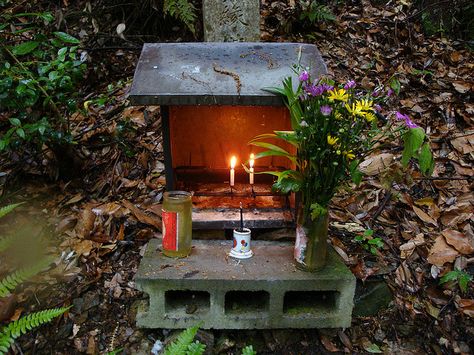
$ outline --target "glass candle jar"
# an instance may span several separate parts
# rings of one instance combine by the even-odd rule
[[[162,246],[163,254],[170,257],[185,257],[189,255],[191,251],[192,237],[192,197],[191,193],[183,191],[170,191],[164,193],[164,197],[162,209],[162,231],[163,235]]]

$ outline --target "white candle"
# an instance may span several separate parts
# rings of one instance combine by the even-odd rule
[[[249,177],[249,181],[252,186],[254,183],[254,167],[255,157],[253,153],[251,155],[250,153],[249,165],[250,169],[249,170],[250,172]]]
[[[237,160],[238,159],[234,156],[231,157],[230,166],[231,166],[230,173],[230,186],[234,186],[235,182],[235,168]]]

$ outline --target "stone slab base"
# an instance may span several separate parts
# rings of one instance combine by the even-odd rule
[[[185,328],[201,322],[203,329],[227,329],[304,328],[350,327],[356,279],[333,249],[329,247],[328,264],[324,269],[316,273],[310,273],[297,270],[293,262],[293,245],[285,243],[257,241],[252,242],[253,257],[246,260],[237,260],[228,256],[231,246],[231,241],[193,241],[193,249],[191,255],[184,259],[174,259],[163,256],[160,251],[161,241],[153,238],[149,243],[136,275],[136,285],[149,296],[149,305],[137,315],[137,326],[147,328]]]

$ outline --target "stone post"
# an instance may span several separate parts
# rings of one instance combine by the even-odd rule
[[[247,42],[255,42],[260,40],[260,0],[203,0],[203,12],[204,34],[204,40],[208,42],[230,42],[234,41]]]

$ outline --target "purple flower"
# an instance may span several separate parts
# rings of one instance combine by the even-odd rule
[[[299,80],[303,82],[305,82],[309,80],[309,73],[305,70],[301,72],[299,76]]]
[[[326,91],[330,91],[334,89],[334,87],[327,84],[321,84],[319,85],[308,85],[304,87],[304,89],[308,95],[313,96],[319,96],[326,92]]]
[[[403,114],[397,111],[396,114],[397,121],[398,120],[405,120],[410,119],[408,115]]]
[[[379,104],[375,104],[374,107],[376,111],[380,112],[382,109],[382,108]]]
[[[348,90],[356,87],[356,82],[353,80],[351,80],[347,82],[344,87],[345,90]]]
[[[321,113],[325,116],[329,116],[331,113],[332,112],[332,108],[328,105],[324,105],[320,107],[320,109]]]
[[[334,86],[332,86],[327,84],[323,84],[321,85],[322,87],[323,92],[330,91],[334,90]]]
[[[380,90],[374,90],[371,95],[373,96],[371,97],[375,97],[374,98],[379,96],[380,94]]]
[[[397,121],[398,120],[403,120],[405,121],[405,125],[409,128],[415,128],[419,127],[412,121],[411,120],[409,116],[401,113],[397,111],[396,114]]]
[[[387,92],[387,97],[389,97],[393,95],[395,93],[393,89],[389,88],[389,90]]]
[[[405,123],[408,128],[416,128],[419,126],[417,125],[408,118],[409,119],[405,120]]]

